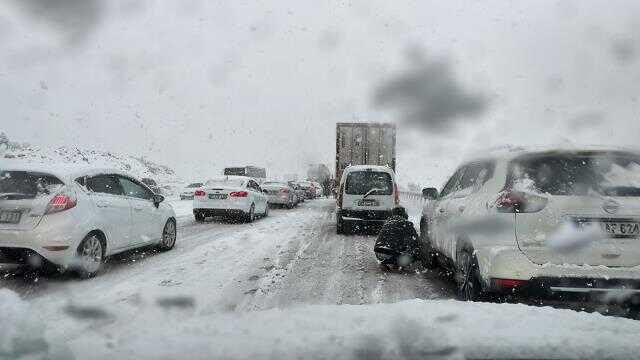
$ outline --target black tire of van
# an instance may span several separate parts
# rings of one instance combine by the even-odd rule
[[[344,234],[345,232],[345,226],[344,221],[341,216],[339,210],[336,214],[336,233],[339,234]]]

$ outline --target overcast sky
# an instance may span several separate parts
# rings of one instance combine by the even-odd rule
[[[308,162],[326,162],[332,169],[335,156],[335,123],[343,121],[398,121],[398,172],[403,181],[439,185],[462,157],[479,149],[502,144],[601,144],[635,145],[640,131],[638,118],[640,87],[640,1],[312,1],[286,0],[273,2],[184,0],[179,1],[9,0],[0,2],[0,129],[16,140],[41,145],[73,145],[141,155],[176,168],[185,177],[216,174],[227,164],[251,164],[268,166],[272,174],[302,172]]]

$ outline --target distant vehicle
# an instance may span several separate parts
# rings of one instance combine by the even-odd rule
[[[199,188],[194,192],[193,209],[195,220],[199,222],[204,221],[207,216],[222,216],[242,219],[246,222],[253,222],[257,216],[267,217],[269,211],[266,194],[262,190],[260,186],[255,179],[243,176],[226,176],[221,178],[212,179],[206,182],[203,187]]]
[[[182,200],[189,199],[193,199],[194,197],[194,193],[196,189],[203,186],[204,184],[200,182],[195,182],[197,183],[191,183],[186,186],[181,190],[180,195],[180,199]]]
[[[304,190],[304,198],[307,199],[312,199],[316,198],[316,190],[313,184],[309,181],[300,181],[296,183]]]
[[[289,181],[288,184],[294,191],[296,195],[296,204],[304,202],[306,197],[306,193],[304,189],[295,181]]]
[[[361,228],[371,225],[380,226],[391,214],[391,210],[399,204],[399,195],[394,172],[391,168],[385,166],[365,165],[349,166],[344,170],[341,182],[338,189],[336,216],[337,234],[348,232],[355,227]]]
[[[307,174],[307,180],[312,181],[319,183],[323,191],[323,196],[328,196],[332,188],[331,183],[331,173],[329,169],[326,165],[322,164],[313,164],[308,167]]]
[[[421,239],[431,253],[431,266],[439,264],[453,270],[461,299],[474,300],[484,293],[552,295],[569,293],[610,297],[625,291],[628,295],[640,293],[640,182],[640,154],[610,150],[563,150],[525,151],[508,152],[466,162],[455,171],[439,193],[435,188],[425,188],[422,195],[429,200],[423,211],[421,223]]]
[[[320,183],[313,181],[311,182],[315,190],[315,198],[319,198],[323,196],[324,192],[323,187]]]
[[[150,178],[141,178],[140,181],[144,184],[156,194],[162,194],[162,190],[159,186],[156,181]]]
[[[260,183],[266,179],[266,170],[267,169],[253,166],[247,166],[243,167],[229,167],[224,169],[224,175],[231,176],[244,176],[253,178]]]
[[[42,265],[50,269],[75,269],[84,277],[94,276],[100,269],[106,257],[132,248],[156,244],[162,250],[172,249],[176,240],[176,225],[175,214],[171,206],[163,203],[164,197],[154,193],[145,185],[128,174],[113,169],[86,169],[61,167],[53,169],[42,167],[21,167],[0,169],[0,256],[12,262],[28,264],[34,266]]]
[[[358,165],[375,165],[386,166],[395,171],[396,165],[396,125],[387,123],[336,123],[336,156],[335,183],[340,184],[343,171],[347,166]]]
[[[294,207],[297,203],[297,196],[292,188],[286,182],[278,181],[266,181],[261,185],[262,189],[266,191],[267,196],[269,204],[276,204],[285,206],[290,209]]]

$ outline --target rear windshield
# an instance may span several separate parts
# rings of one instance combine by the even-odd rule
[[[52,175],[32,172],[18,171],[0,171],[0,200],[12,200],[33,199],[37,197],[57,192],[63,185],[62,181]]]
[[[213,179],[207,181],[206,184],[207,187],[223,186],[224,187],[243,187],[244,185],[245,180],[239,179]]]
[[[346,180],[345,191],[346,194],[355,195],[363,195],[373,189],[378,189],[371,193],[373,194],[378,195],[391,195],[393,192],[393,185],[391,177],[388,173],[384,172],[364,171],[357,171],[349,173]]]
[[[187,186],[187,188],[195,188],[202,187],[203,184],[201,183],[192,183]]]
[[[572,153],[550,154],[523,157],[515,160],[511,163],[508,184],[511,188],[555,195],[583,195],[596,194],[608,196],[640,196],[640,157],[634,154],[619,152],[595,152],[591,153]]]

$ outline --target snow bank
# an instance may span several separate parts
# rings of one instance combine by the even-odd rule
[[[2,327],[0,331],[0,359],[68,359],[73,357],[65,348],[57,346],[51,346],[45,337],[44,324],[37,316],[36,312],[32,311],[30,305],[26,302],[20,299],[17,294],[7,289],[0,289],[0,323]]]
[[[317,305],[284,310],[277,309],[258,312],[238,313],[208,313],[191,308],[169,310],[163,307],[149,308],[124,325],[120,322],[114,327],[86,333],[71,344],[78,358],[88,357],[105,359],[133,357],[142,359],[173,358],[206,359],[211,358],[240,359],[268,358],[277,359],[388,359],[461,359],[466,357],[479,358],[555,358],[572,359],[595,358],[633,358],[638,349],[637,336],[640,332],[640,322],[632,320],[544,307],[533,307],[516,304],[465,303],[451,300],[439,301],[410,300],[393,304],[361,305]]]

